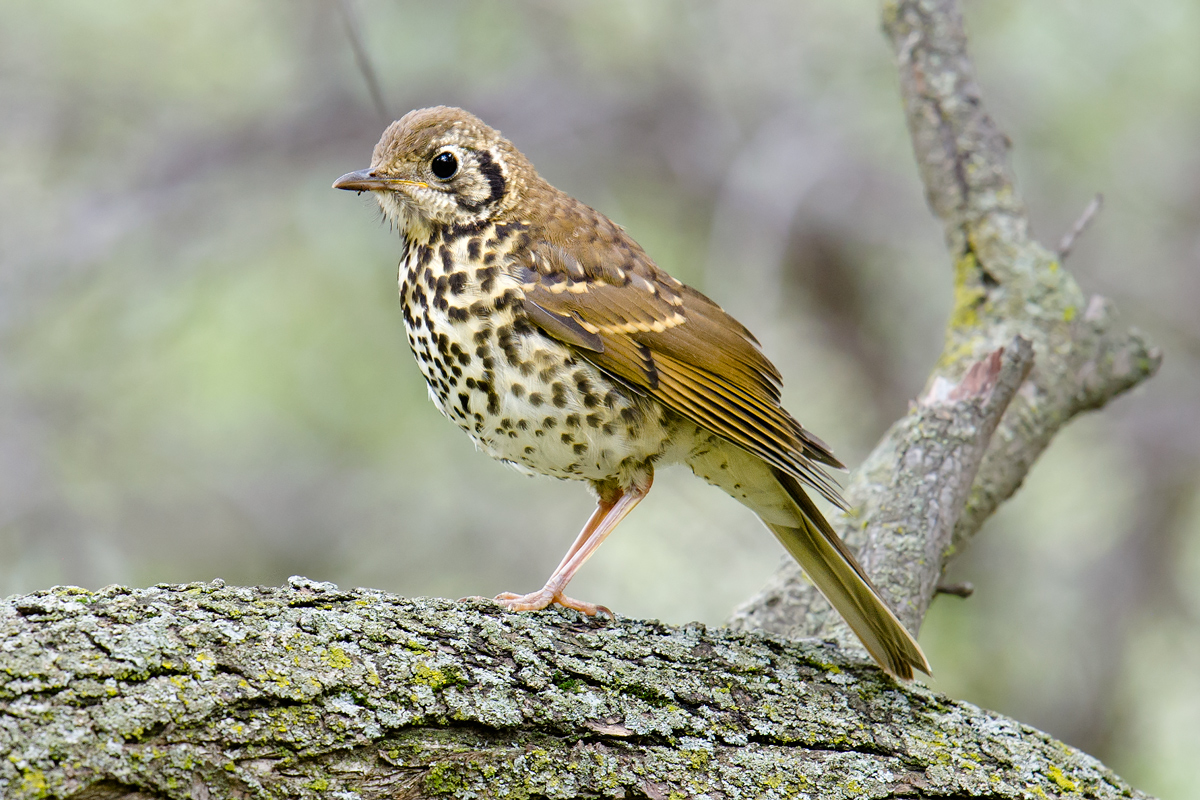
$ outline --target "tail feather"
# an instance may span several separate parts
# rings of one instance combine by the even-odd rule
[[[755,512],[796,560],[822,594],[842,616],[872,656],[885,670],[900,678],[911,679],[914,668],[930,674],[930,667],[919,646],[888,607],[854,556],[837,535],[796,477],[768,464],[759,457],[709,432],[698,429],[696,442],[686,461],[696,474],[723,489]]]
[[[839,613],[861,641],[874,660],[890,673],[900,678],[911,680],[914,668],[930,675],[930,667],[920,647],[886,604],[854,556],[844,544],[796,479],[774,469],[780,485],[798,506],[801,513],[800,526],[790,526],[767,522],[767,526],[796,560],[817,588]]]

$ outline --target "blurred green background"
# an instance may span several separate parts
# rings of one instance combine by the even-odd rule
[[[416,595],[488,594],[538,588],[592,508],[583,486],[523,477],[484,457],[433,409],[404,341],[394,279],[400,246],[370,199],[330,189],[337,175],[365,166],[385,122],[372,106],[337,4],[329,0],[152,3],[48,0],[0,5],[0,595],[64,584],[147,584],[223,578],[232,583],[279,584],[292,574]],[[504,131],[553,183],[623,223],[665,269],[709,293],[757,332],[785,376],[787,406],[854,465],[917,394],[938,351],[950,299],[950,267],[915,169],[874,0],[496,2],[363,0],[348,5],[377,71],[390,117],[427,104],[463,105]],[[1087,291],[1107,294],[1167,352],[1159,377],[1068,428],[949,576],[977,585],[972,599],[939,598],[921,633],[942,690],[1035,725],[1099,757],[1141,788],[1167,798],[1200,798],[1200,204],[1200,3],[1163,0],[1110,2],[967,2],[968,26],[985,100],[1014,143],[1013,161],[1038,234],[1053,247],[1098,190],[1107,203],[1067,263]],[[774,570],[781,552],[751,514],[683,470],[672,470],[573,583],[573,593],[629,615],[718,624]]]

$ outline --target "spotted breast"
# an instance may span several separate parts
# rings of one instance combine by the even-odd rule
[[[667,409],[606,374],[566,344],[546,335],[523,309],[523,276],[499,266],[530,258],[530,223],[518,221],[506,223],[434,228],[425,240],[405,237],[405,255],[400,268],[400,293],[409,345],[428,384],[430,396],[441,412],[468,434],[482,451],[525,472],[595,481],[630,479],[642,464],[664,452],[678,423]]]

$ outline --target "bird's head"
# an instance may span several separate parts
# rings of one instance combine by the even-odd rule
[[[375,148],[370,168],[345,174],[333,184],[334,188],[373,192],[385,214],[407,233],[415,233],[438,225],[479,223],[497,216],[515,205],[527,182],[537,176],[527,159],[494,129],[463,109],[442,106],[413,110],[389,126]]]

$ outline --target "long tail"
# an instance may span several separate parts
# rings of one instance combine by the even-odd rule
[[[720,487],[754,511],[796,560],[822,594],[842,616],[873,658],[888,672],[900,678],[911,680],[914,668],[930,674],[930,667],[920,647],[883,600],[853,555],[837,535],[796,478],[768,464],[757,456],[717,436],[701,431],[697,433],[697,445],[686,461],[697,475]]]
[[[796,504],[801,515],[801,525],[789,526],[763,521],[796,560],[818,589],[840,614],[861,641],[871,656],[888,672],[903,679],[912,679],[914,668],[930,675],[930,667],[920,647],[883,600],[863,569],[795,478],[778,470],[773,470],[780,486]]]

